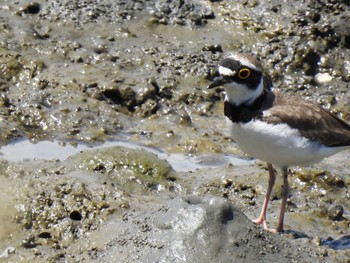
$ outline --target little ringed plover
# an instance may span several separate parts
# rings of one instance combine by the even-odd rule
[[[264,228],[273,232],[283,232],[284,215],[289,191],[288,180],[288,166],[305,166],[319,162],[324,158],[346,149],[350,148],[350,126],[345,122],[330,112],[315,104],[297,97],[286,95],[278,91],[274,92],[268,88],[264,88],[264,80],[261,62],[250,54],[232,54],[221,61],[218,68],[219,74],[209,86],[209,90],[222,85],[225,92],[224,113],[227,118],[231,136],[243,151],[253,157],[267,162],[269,174],[268,187],[261,213],[254,223],[263,224]],[[275,229],[268,228],[266,221],[266,213],[269,200],[276,179],[273,165],[281,169],[283,177],[282,200],[278,224]]]

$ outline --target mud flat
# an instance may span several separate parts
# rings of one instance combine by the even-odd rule
[[[309,1],[293,3],[276,1],[239,1],[232,4],[228,1],[121,1],[39,1],[1,1],[0,6],[0,150],[2,154],[0,164],[0,260],[6,262],[309,262],[348,262],[350,257],[349,244],[349,151],[336,155],[311,168],[293,169],[290,179],[292,191],[287,208],[286,233],[279,235],[267,233],[249,221],[258,215],[266,188],[267,174],[263,164],[244,155],[227,136],[222,102],[223,96],[221,90],[207,91],[206,86],[215,75],[217,62],[226,52],[252,52],[260,57],[275,87],[319,103],[349,122],[350,30],[348,1]],[[278,181],[269,212],[269,223],[276,224],[280,201],[281,182]]]

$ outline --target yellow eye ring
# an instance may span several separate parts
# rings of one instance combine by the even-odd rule
[[[238,77],[243,80],[248,78],[251,74],[251,73],[250,69],[246,68],[242,68],[244,69],[240,69],[238,73]]]

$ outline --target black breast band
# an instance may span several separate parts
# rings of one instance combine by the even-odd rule
[[[228,101],[225,101],[224,106],[224,112],[225,116],[229,118],[232,122],[236,123],[243,122],[241,123],[246,123],[252,120],[253,119],[260,119],[262,115],[262,110],[264,110],[264,106],[266,105],[266,92],[264,91],[252,104],[242,103],[242,104],[238,106],[233,104]]]

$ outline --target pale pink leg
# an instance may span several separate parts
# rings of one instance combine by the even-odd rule
[[[276,230],[278,232],[282,232],[283,230],[284,219],[285,209],[286,206],[289,193],[288,176],[288,170],[287,168],[283,168],[282,170],[283,176],[283,181],[282,196],[282,200],[281,204],[280,213],[278,224]]]
[[[254,223],[259,224],[263,224],[264,229],[268,230],[272,232],[277,232],[273,229],[269,229],[267,225],[266,219],[266,215],[268,204],[272,190],[276,180],[276,178],[273,167],[271,163],[267,163],[267,165],[269,173],[269,177],[267,193],[266,192],[264,203],[260,215],[257,219],[253,220]]]

